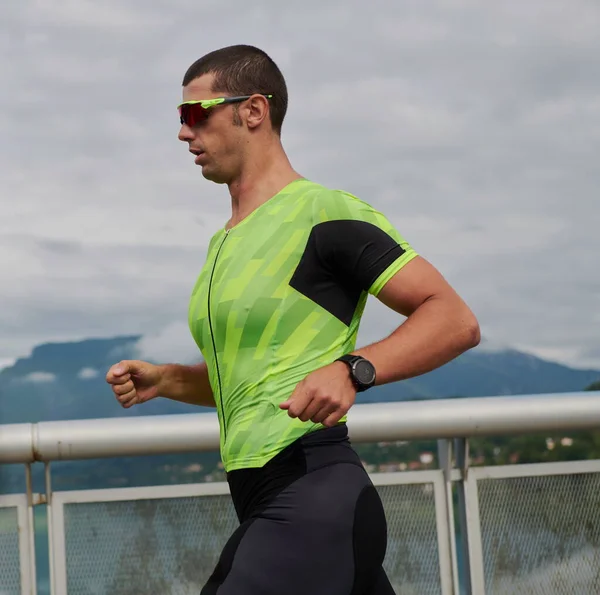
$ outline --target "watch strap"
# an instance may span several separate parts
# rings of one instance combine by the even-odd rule
[[[358,393],[366,390],[372,386],[359,381],[354,372],[354,366],[355,362],[363,360],[368,361],[360,355],[346,354],[336,359],[336,361],[341,361],[347,364],[349,368],[350,372],[350,378],[356,389]]]
[[[338,358],[336,361],[342,361],[346,363],[351,365],[355,362],[364,359],[360,356],[351,354],[345,354]]]

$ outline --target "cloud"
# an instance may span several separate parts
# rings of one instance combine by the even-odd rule
[[[85,380],[92,379],[98,377],[99,373],[98,370],[94,369],[95,368],[85,367],[87,368],[83,368],[78,372],[77,377],[80,379]]]
[[[38,384],[54,382],[57,378],[55,374],[47,372],[41,371],[37,371],[28,374],[25,376],[19,379],[21,382]]]
[[[30,0],[20,3],[15,7],[11,7],[18,21],[26,20],[36,27],[55,27],[59,29],[71,29],[75,27],[80,30],[90,28],[104,31],[119,30],[130,33],[136,30],[159,24],[157,15],[152,11],[136,10],[135,6],[124,6],[125,3],[109,0],[99,4],[90,0],[57,0],[50,6],[42,0]]]
[[[147,359],[159,363],[196,363],[202,359],[202,357],[196,345],[191,337],[187,324],[177,321],[169,324],[155,332],[148,333],[139,340],[134,347],[134,351],[140,359]]]
[[[228,219],[229,199],[225,188],[205,183],[176,136],[181,77],[189,64],[203,53],[230,43],[247,42],[264,47],[281,65],[289,83],[290,105],[282,139],[296,168],[309,178],[356,194],[385,213],[404,236],[447,277],[476,312],[488,339],[581,366],[600,366],[596,313],[600,297],[596,258],[600,250],[597,155],[600,151],[600,6],[585,0],[575,0],[568,6],[541,0],[482,3],[473,0],[391,3],[386,0],[288,3],[282,8],[275,0],[210,2],[111,0],[101,3],[60,0],[48,7],[40,0],[25,0],[2,7],[0,75],[11,93],[0,95],[2,198],[0,218],[0,277],[6,279],[0,299],[0,358],[16,358],[43,341],[126,334],[145,335],[140,352],[169,360],[195,353],[185,326],[189,294],[204,260],[210,236]],[[398,325],[398,317],[370,299],[359,341],[375,340]]]
[[[502,344],[498,342],[490,340],[484,337],[483,336],[480,343],[477,347],[478,352],[492,353],[496,353],[506,351],[514,348],[514,346],[507,344]],[[554,357],[555,353],[551,355]]]

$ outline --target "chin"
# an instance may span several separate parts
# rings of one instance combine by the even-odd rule
[[[228,178],[221,172],[213,170],[205,165],[202,169],[202,174],[205,179],[214,183],[219,184],[225,184],[228,182]]]
[[[205,172],[203,169],[202,173],[203,177],[207,180],[214,183],[219,184],[225,184],[226,180],[225,179],[214,172]]]

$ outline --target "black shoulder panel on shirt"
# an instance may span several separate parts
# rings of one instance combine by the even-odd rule
[[[363,291],[368,291],[375,280],[405,251],[391,236],[375,225],[364,221],[350,220],[336,220],[317,224],[311,231],[303,254],[290,282],[290,286],[318,304],[347,325],[351,322]]]

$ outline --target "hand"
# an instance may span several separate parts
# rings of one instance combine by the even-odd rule
[[[156,397],[160,394],[158,388],[162,375],[161,368],[153,364],[136,360],[124,360],[112,366],[109,370],[106,376],[106,380],[112,387],[112,389],[120,404],[125,408],[129,408],[134,405],[143,403]]]
[[[320,423],[328,427],[334,426],[348,411],[354,403],[356,396],[356,389],[352,383],[347,365],[342,362],[335,362],[313,372],[298,384],[289,399],[280,404],[280,408],[288,411],[288,415],[293,418],[298,418],[305,422],[309,420],[315,423]]]

